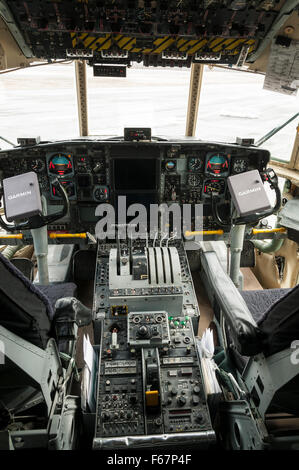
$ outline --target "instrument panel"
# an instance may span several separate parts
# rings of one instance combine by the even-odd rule
[[[70,215],[58,228],[65,229],[93,231],[96,222],[95,209],[99,203],[108,202],[117,207],[117,196],[127,196],[127,205],[134,203],[142,203],[147,206],[152,203],[181,204],[204,204],[204,227],[210,229],[216,226],[211,216],[210,203],[212,194],[216,196],[225,211],[230,209],[230,196],[227,189],[227,176],[255,169],[262,171],[266,168],[270,155],[268,151],[252,147],[244,147],[234,144],[224,144],[200,141],[163,141],[139,142],[78,140],[52,143],[41,143],[33,147],[20,147],[0,152],[0,179],[31,171],[36,172],[40,185],[41,193],[46,197],[49,214],[59,206],[61,198],[51,181],[52,177],[58,177],[68,193],[71,208]]]

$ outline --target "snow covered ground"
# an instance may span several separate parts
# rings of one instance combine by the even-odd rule
[[[123,127],[144,126],[152,128],[153,135],[183,136],[185,132],[190,70],[178,69],[132,68],[127,70],[127,78],[94,78],[90,67],[88,67],[88,88],[89,132],[94,135],[123,135]],[[16,142],[17,137],[39,135],[43,140],[69,138],[78,136],[77,107],[73,64],[59,64],[26,69],[11,73],[0,75],[0,135]],[[288,96],[263,90],[264,76],[205,67],[196,136],[201,139],[234,142],[237,136],[259,138],[276,126],[280,125],[299,110],[299,97]],[[294,142],[297,119],[264,145],[277,158],[288,159]],[[5,148],[6,144],[0,141],[0,147]]]

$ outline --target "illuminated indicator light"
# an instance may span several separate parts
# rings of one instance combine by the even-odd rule
[[[181,325],[185,326],[184,325],[187,323],[185,321],[181,321]]]
[[[186,315],[185,318],[186,322],[187,321],[191,318],[190,317]]]
[[[173,316],[169,316],[168,318],[170,322],[171,321],[173,320]]]
[[[175,322],[174,320],[174,325],[177,326],[179,326],[179,322],[176,320]]]

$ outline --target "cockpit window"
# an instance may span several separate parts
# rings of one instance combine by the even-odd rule
[[[146,68],[136,65],[129,69],[126,78],[93,77],[92,67],[87,67],[89,131],[90,135],[123,135],[123,127],[152,127],[152,134],[173,137],[181,137],[185,134],[190,76],[190,69],[180,69]],[[204,70],[196,134],[196,138],[213,141],[235,142],[236,137],[259,139],[273,128],[279,126],[299,110],[299,96],[288,96],[263,89],[264,75],[217,68],[210,68],[206,66]],[[1,135],[15,142],[18,137],[40,135],[43,140],[74,138],[79,134],[76,96],[74,63],[52,65],[22,70],[2,75],[0,81],[0,99]],[[263,148],[269,149],[273,158],[285,161],[290,159],[297,121],[295,120],[264,144]],[[2,142],[0,147],[5,148],[6,144]]]

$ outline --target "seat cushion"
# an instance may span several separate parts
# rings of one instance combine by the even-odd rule
[[[255,321],[258,323],[260,322],[265,314],[275,303],[283,298],[291,289],[264,289],[266,290],[261,290],[241,291],[241,294],[247,305]]]
[[[290,346],[292,340],[297,338],[293,336],[297,336],[299,338],[298,334],[292,331],[293,326],[286,323],[285,328],[287,332],[286,338],[283,338],[285,334],[282,330],[282,336],[279,328],[277,328],[277,321],[279,316],[282,321],[286,317],[286,313],[288,309],[288,300],[286,296],[294,291],[294,294],[297,299],[297,303],[299,308],[298,287],[291,289],[272,289],[252,291],[241,291],[241,294],[247,305],[254,319],[259,327],[265,334],[265,340],[263,346],[263,353],[267,356],[279,351]],[[250,357],[240,355],[236,350],[231,349],[232,358],[237,369],[242,372]],[[296,320],[299,326],[299,313]],[[227,330],[228,339],[230,342],[230,336]],[[273,346],[270,342],[274,340]]]
[[[48,285],[37,285],[37,287],[48,299],[52,308],[53,313],[55,306],[57,300],[61,298],[68,297],[76,297],[77,286],[73,283],[56,283]]]
[[[266,356],[271,355],[284,349],[289,348],[292,342],[299,338],[299,285],[291,289],[271,289],[260,291],[243,291],[241,293],[253,317],[257,323],[261,331],[265,333],[265,338],[263,344],[263,351]]]
[[[299,338],[299,284],[294,289],[288,289],[287,293],[275,302],[272,305],[264,314],[258,323],[259,328],[265,333],[265,336],[263,352],[267,356],[291,347],[291,343]]]
[[[54,315],[54,307],[57,300],[64,297],[73,297],[76,293],[76,285],[72,283],[59,283],[46,286],[42,286],[34,284],[27,279],[15,266],[0,253],[0,325],[24,339],[41,348],[45,348],[49,339],[52,335],[52,322]]]

